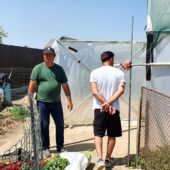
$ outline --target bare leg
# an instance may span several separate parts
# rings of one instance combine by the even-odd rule
[[[96,148],[97,156],[98,158],[102,158],[102,148],[103,142],[101,137],[97,136],[95,136],[94,139]]]
[[[114,137],[108,137],[107,147],[107,151],[106,158],[110,158],[114,148],[116,142],[116,138]]]

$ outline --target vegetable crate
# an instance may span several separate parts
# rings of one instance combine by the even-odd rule
[[[24,131],[24,135],[21,140],[19,140],[17,144],[13,145],[9,150],[5,151],[3,155],[0,156],[0,170],[39,170],[43,169],[43,157],[40,132],[40,122],[39,113],[36,106],[35,101],[32,95],[29,95],[30,107],[30,117],[26,119],[26,120],[23,124]]]

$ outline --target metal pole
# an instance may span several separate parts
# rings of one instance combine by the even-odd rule
[[[166,62],[168,63],[145,63],[133,64],[132,62],[131,66],[170,66],[170,63]],[[123,64],[117,63],[113,65],[116,67],[119,67]]]
[[[33,148],[34,158],[34,162],[36,170],[39,170],[39,163],[38,165],[39,161],[38,163],[39,160],[37,152],[36,136],[35,131],[35,119],[34,115],[35,117],[34,112],[33,102],[34,98],[33,100],[33,96],[32,94],[28,94],[29,101],[30,105],[31,119],[31,127],[32,141]]]
[[[130,69],[129,80],[129,103],[128,118],[128,166],[130,166],[130,125],[131,121],[130,123],[131,119],[131,88],[132,74],[132,69]],[[134,20],[134,16],[132,16],[132,20],[131,31],[131,57],[130,61],[132,62],[133,52],[133,32]]]
[[[170,66],[170,63],[141,63],[139,64],[132,64],[132,66]]]
[[[63,43],[68,42],[74,42],[72,43],[77,42],[81,43],[79,42],[92,43],[108,43],[121,44],[130,43],[130,41],[120,41],[106,40],[107,41],[103,40],[67,40],[61,39],[63,40],[59,39],[55,41],[65,42]],[[142,43],[142,44],[145,42],[141,41],[134,41],[134,43]]]

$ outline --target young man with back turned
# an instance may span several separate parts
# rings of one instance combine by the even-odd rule
[[[93,102],[94,116],[93,128],[94,134],[94,138],[96,149],[97,154],[96,169],[100,170],[104,168],[105,167],[113,167],[114,165],[114,161],[111,157],[116,141],[116,137],[118,137],[122,136],[122,133],[120,117],[120,107],[118,99],[124,93],[125,85],[125,78],[124,74],[121,70],[114,67],[113,68],[114,60],[114,53],[110,51],[106,51],[102,53],[101,58],[102,66],[92,71],[90,77],[90,84],[93,96],[94,96]],[[107,151],[105,157],[103,157],[103,136],[104,138],[106,131],[107,133],[108,138],[107,145]]]

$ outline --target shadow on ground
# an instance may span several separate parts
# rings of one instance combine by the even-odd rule
[[[128,165],[128,160],[130,160],[130,161],[134,159],[136,155],[135,154],[131,154],[131,156],[130,154],[128,159],[128,156],[127,156],[120,158],[114,158],[115,160],[115,166]]]
[[[129,167],[127,166],[128,164],[128,156],[124,156],[126,157],[118,158],[114,158],[115,160],[115,166],[122,166]],[[95,168],[94,169],[95,165],[94,163],[90,163],[87,169],[88,170],[94,170]],[[134,159],[135,155],[136,154],[133,154],[129,156],[129,159],[132,160]],[[111,170],[115,168],[113,167],[111,168],[106,168],[106,170]]]
[[[69,152],[81,152],[89,150],[91,151],[95,149],[95,147],[94,143],[84,143],[80,144],[77,144],[65,145],[64,149],[65,149]],[[54,145],[53,147],[50,148],[52,148],[52,152],[55,153],[56,153],[56,150]],[[54,147],[54,151],[53,149]]]
[[[90,163],[86,170],[93,170],[95,166],[95,164],[94,163]]]
[[[1,112],[7,107],[4,106],[0,106],[0,112]]]
[[[94,143],[83,143],[81,144],[75,144],[67,145],[64,147],[67,151],[72,152],[81,152],[89,150],[95,150],[95,146]],[[128,156],[116,158],[114,158],[115,160],[115,166],[127,166],[128,164],[128,160],[133,160],[135,156],[135,154],[131,154],[128,159]],[[95,168],[95,163],[91,162],[86,170],[94,170]],[[110,170],[114,169],[114,167],[112,168],[106,168],[106,170]],[[56,153],[56,150],[52,150],[52,153]]]
[[[91,150],[91,151],[95,149],[95,147],[94,143],[83,143],[81,144],[77,144],[65,146],[65,149],[69,151],[73,151],[77,152],[81,151],[79,152],[84,151]]]

